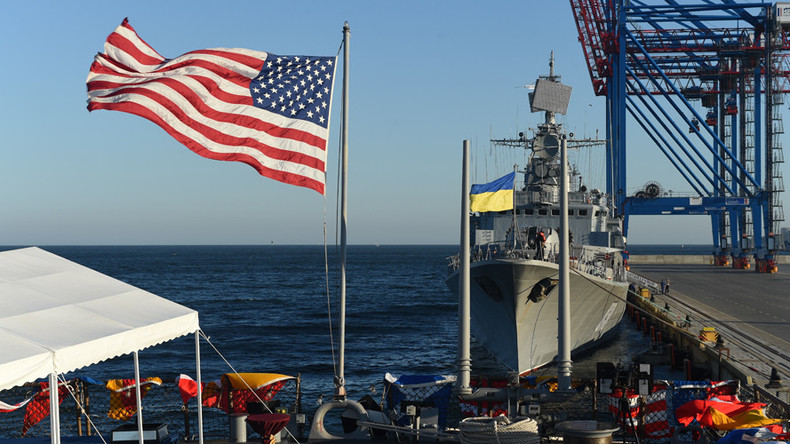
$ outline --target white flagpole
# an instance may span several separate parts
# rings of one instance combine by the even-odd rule
[[[346,252],[347,241],[346,234],[347,198],[348,134],[349,76],[350,56],[349,46],[350,34],[350,25],[345,21],[343,31],[344,63],[343,77],[341,147],[341,211],[341,301],[339,351],[339,361],[338,370],[335,376],[335,393],[332,401],[322,403],[314,414],[309,435],[310,442],[318,442],[332,440],[341,440],[345,438],[332,435],[326,429],[323,423],[325,414],[334,407],[354,410],[361,421],[370,421],[366,409],[358,402],[347,399],[344,376],[346,292],[345,278]]]
[[[560,141],[561,146],[560,205],[560,240],[559,289],[558,320],[558,390],[571,390],[571,336],[570,313],[570,294],[568,228],[568,172],[567,149],[567,141],[564,136]]]
[[[515,184],[517,169],[517,165],[514,164],[514,176],[512,186],[512,229],[514,244],[513,242],[513,247],[514,251],[517,247],[518,233],[518,228],[516,214],[516,193]]]
[[[341,252],[340,301],[339,366],[336,384],[335,398],[344,400],[346,395],[344,373],[345,343],[346,301],[346,267],[347,233],[347,177],[348,155],[348,124],[349,68],[350,55],[349,51],[350,29],[349,22],[345,22],[343,29],[344,43],[343,85],[342,98],[341,151],[341,233]]]
[[[459,395],[468,395],[472,393],[470,385],[471,362],[470,351],[470,319],[471,315],[470,300],[470,237],[469,216],[470,212],[469,193],[469,140],[463,140],[463,160],[461,210],[461,219],[460,258],[461,268],[459,272],[459,315],[458,323],[459,327],[458,340],[458,374],[456,386],[456,390]]]

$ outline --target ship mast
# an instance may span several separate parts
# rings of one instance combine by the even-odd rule
[[[549,75],[546,79],[553,82],[559,81],[561,77],[554,75],[554,52],[552,49],[549,64]],[[545,110],[545,123],[549,125],[555,124],[555,112],[551,110]]]

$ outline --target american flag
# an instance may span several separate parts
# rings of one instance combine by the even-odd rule
[[[138,115],[152,121],[195,153],[210,159],[245,162],[263,175],[285,183],[311,188],[324,195],[326,154],[332,89],[336,57],[280,56],[265,52],[242,49],[209,49],[193,51],[172,59],[166,59],[140,38],[125,18],[122,23],[106,40],[103,53],[96,54],[87,79],[88,110],[104,109],[122,111]]]

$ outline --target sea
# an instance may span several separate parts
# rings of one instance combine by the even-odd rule
[[[226,372],[267,372],[301,376],[304,404],[308,406],[334,393],[334,376],[338,373],[340,264],[338,246],[255,245],[249,246],[42,246],[45,250],[198,311],[201,329],[208,339],[201,341],[201,370],[204,381],[217,379]],[[458,251],[457,245],[350,245],[347,250],[346,282],[347,286],[344,373],[349,398],[358,399],[381,388],[385,375],[453,374],[456,368],[458,304],[444,281],[448,271],[448,258]],[[141,378],[157,376],[167,380],[182,374],[196,377],[194,336],[188,336],[138,352]],[[594,377],[596,362],[627,362],[650,346],[649,341],[624,318],[610,342],[578,359],[574,358],[574,376]],[[75,375],[98,379],[135,378],[132,355],[120,357],[79,370]],[[630,254],[710,254],[711,246],[700,245],[629,245]],[[491,365],[483,349],[473,346],[473,373],[477,364]]]

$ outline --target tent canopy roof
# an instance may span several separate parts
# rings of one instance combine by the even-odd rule
[[[0,252],[0,351],[0,390],[9,388],[44,377],[52,373],[65,373],[118,356],[133,352],[195,332],[199,329],[198,312],[38,248],[32,247]]]

